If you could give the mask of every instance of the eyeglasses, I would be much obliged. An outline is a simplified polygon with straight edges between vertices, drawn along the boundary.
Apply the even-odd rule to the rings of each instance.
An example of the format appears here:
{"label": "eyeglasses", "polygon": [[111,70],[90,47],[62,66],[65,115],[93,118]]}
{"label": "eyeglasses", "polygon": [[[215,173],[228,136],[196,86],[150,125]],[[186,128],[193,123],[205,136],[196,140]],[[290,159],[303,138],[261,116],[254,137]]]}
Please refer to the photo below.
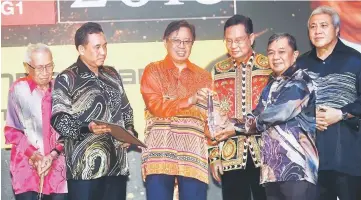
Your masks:
{"label": "eyeglasses", "polygon": [[248,39],[248,35],[245,36],[240,38],[235,39],[234,41],[231,39],[225,39],[225,42],[228,47],[232,46],[233,42],[234,43],[238,46],[243,45],[245,44],[247,39]]}
{"label": "eyeglasses", "polygon": [[192,45],[194,41],[192,40],[185,40],[183,41],[179,39],[169,39],[172,43],[173,44],[177,46],[178,46],[182,45],[180,44],[183,43],[183,45],[187,46],[191,46]]}
{"label": "eyeglasses", "polygon": [[37,72],[41,72],[45,70],[48,72],[52,70],[53,70],[54,66],[55,67],[54,63],[46,64],[48,65],[43,65],[33,66],[28,63],[26,64],[35,71]]}

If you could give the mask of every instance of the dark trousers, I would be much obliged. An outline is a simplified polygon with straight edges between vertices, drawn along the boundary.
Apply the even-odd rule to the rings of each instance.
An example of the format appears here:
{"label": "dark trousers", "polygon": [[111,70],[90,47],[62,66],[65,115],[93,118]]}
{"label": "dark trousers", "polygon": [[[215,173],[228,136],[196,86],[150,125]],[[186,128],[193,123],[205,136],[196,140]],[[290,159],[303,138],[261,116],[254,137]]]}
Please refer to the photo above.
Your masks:
{"label": "dark trousers", "polygon": [[178,184],[179,196],[179,200],[207,200],[207,184],[196,179],[180,176],[176,176],[161,174],[157,174],[155,175],[148,175],[146,178],[146,192],[147,200],[173,200],[173,196],[175,183],[175,178],[177,178]]}
{"label": "dark trousers", "polygon": [[335,171],[323,170],[318,173],[319,177],[318,178],[318,190],[319,196],[318,200],[336,200],[338,196],[340,200],[361,200],[361,176],[353,176],[342,173]]}
{"label": "dark trousers", "polygon": [[[15,199],[18,200],[38,200],[38,193],[36,192],[27,192],[23,193],[15,195]],[[42,195],[42,200],[67,200],[67,194],[51,194],[49,195]]]}
{"label": "dark trousers", "polygon": [[313,184],[306,181],[286,181],[284,182],[277,182],[269,183],[265,184],[266,193],[267,197],[267,200],[315,200],[316,198],[317,189],[316,185]]}
{"label": "dark trousers", "polygon": [[251,192],[254,200],[266,200],[266,197],[264,187],[260,183],[260,168],[255,168],[251,155],[248,153],[247,163],[246,165],[246,169],[242,169],[229,171],[224,171],[224,173],[221,177],[222,181],[222,192],[223,200],[251,200]]}
{"label": "dark trousers", "polygon": [[97,179],[89,180],[68,180],[68,195],[70,200],[126,200],[126,192],[127,176],[109,176],[107,177],[102,177]]}

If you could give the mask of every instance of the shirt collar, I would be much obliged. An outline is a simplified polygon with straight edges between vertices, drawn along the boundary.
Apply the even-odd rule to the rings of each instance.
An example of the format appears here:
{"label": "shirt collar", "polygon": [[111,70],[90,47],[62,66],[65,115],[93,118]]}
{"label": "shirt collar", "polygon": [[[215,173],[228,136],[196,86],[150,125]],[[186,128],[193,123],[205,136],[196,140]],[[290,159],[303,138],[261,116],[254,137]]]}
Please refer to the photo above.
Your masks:
{"label": "shirt collar", "polygon": [[[242,61],[241,64],[246,65],[247,65],[247,64],[249,60],[252,56],[253,54],[255,57],[256,53],[253,51],[251,51],[247,57],[247,58]],[[232,60],[234,64],[235,60],[232,56]],[[237,67],[240,66],[242,65],[237,65]]]}
{"label": "shirt collar", "polygon": [[[78,72],[81,73],[87,73],[94,74],[95,77],[94,71],[93,73],[88,67],[80,58],[80,55],[77,60],[76,65],[77,66],[79,70]],[[101,66],[97,69],[99,69],[99,72],[101,72],[103,68],[103,66]]]}
{"label": "shirt collar", "polygon": [[33,80],[31,76],[27,76],[25,79],[27,82],[29,86],[31,92],[37,88],[37,83]]}
{"label": "shirt collar", "polygon": [[[336,52],[342,52],[347,51],[347,48],[345,44],[339,39],[341,38],[338,38],[337,42],[333,50],[329,56],[331,56]],[[315,59],[320,59],[317,56],[316,48],[315,47],[311,50],[310,55],[311,56]]]}
{"label": "shirt collar", "polygon": [[271,78],[273,80],[278,80],[282,78],[283,79],[288,78],[288,79],[292,77],[293,75],[297,70],[296,64],[294,64],[288,68],[281,76],[276,76],[272,71]]}
{"label": "shirt collar", "polygon": [[[34,81],[32,77],[28,75],[29,76],[27,76],[24,78],[27,82],[29,86],[31,94],[37,87],[39,85]],[[49,83],[49,86],[48,91],[51,91],[53,85],[53,81],[52,79]]]}
{"label": "shirt collar", "polygon": [[339,39],[341,38],[338,38],[338,40],[334,49],[334,51],[341,52],[347,51],[345,52],[349,51],[348,50],[347,46]]}
{"label": "shirt collar", "polygon": [[[173,62],[173,61],[170,55],[169,54],[165,57],[164,62],[165,60],[165,67],[168,69],[178,69]],[[188,66],[184,69],[188,69],[193,72],[195,71],[195,67],[189,60],[188,58],[186,61],[186,66]]]}

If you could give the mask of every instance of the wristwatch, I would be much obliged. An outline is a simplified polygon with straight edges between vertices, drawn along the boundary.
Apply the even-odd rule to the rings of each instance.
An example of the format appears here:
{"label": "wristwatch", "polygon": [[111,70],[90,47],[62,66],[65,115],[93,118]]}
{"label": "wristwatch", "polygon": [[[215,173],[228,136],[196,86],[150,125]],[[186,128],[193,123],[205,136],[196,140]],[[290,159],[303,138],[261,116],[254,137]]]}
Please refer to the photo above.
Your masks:
{"label": "wristwatch", "polygon": [[348,119],[348,113],[346,112],[342,112],[342,120],[344,120]]}

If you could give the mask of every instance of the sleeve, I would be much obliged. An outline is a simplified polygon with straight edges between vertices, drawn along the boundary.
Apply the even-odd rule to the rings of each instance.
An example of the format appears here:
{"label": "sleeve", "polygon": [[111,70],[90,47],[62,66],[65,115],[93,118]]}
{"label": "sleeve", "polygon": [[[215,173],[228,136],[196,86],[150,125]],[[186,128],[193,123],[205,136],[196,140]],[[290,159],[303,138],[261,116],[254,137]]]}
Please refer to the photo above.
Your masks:
{"label": "sleeve", "polygon": [[236,135],[244,135],[244,134],[248,135],[250,134],[245,132],[247,132],[246,128],[246,124],[245,124],[247,120],[248,119],[252,118],[253,119],[258,116],[264,111],[265,107],[265,101],[267,100],[270,87],[268,87],[272,84],[269,84],[262,90],[261,95],[256,107],[252,112],[253,113],[248,113],[243,120],[243,121],[236,120],[236,121],[234,124],[236,132]]}
{"label": "sleeve", "polygon": [[64,150],[64,144],[62,143],[57,142],[56,147],[55,145],[55,149],[59,152],[63,152]]}
{"label": "sleeve", "polygon": [[350,114],[351,114],[356,117],[361,118],[361,71],[358,75],[356,83],[357,95],[358,96],[356,100],[353,102],[348,104],[341,108],[342,112],[346,112]]}
{"label": "sleeve", "polygon": [[25,135],[23,130],[24,130],[20,117],[20,108],[18,104],[18,102],[14,96],[14,90],[9,90],[8,103],[6,120],[6,124],[4,129],[5,141],[6,144],[11,144],[17,147],[21,146],[22,147],[18,148],[19,152],[27,156],[27,157],[31,157],[36,150],[37,152],[37,150],[34,146],[30,144]]}
{"label": "sleeve", "polygon": [[121,106],[122,117],[124,121],[124,125],[126,129],[131,131],[137,138],[138,136],[138,134],[134,127],[134,119],[133,110],[131,106],[128,98],[125,91],[121,76],[117,73],[115,69],[112,70],[114,70],[114,74],[115,72],[119,78],[120,85],[124,92],[123,92],[121,96],[122,108]]}
{"label": "sleeve", "polygon": [[56,133],[57,137],[54,149],[59,153],[63,153],[64,151],[64,137],[59,135],[52,126],[51,129],[51,130],[55,135]]}
{"label": "sleeve", "polygon": [[71,81],[71,77],[66,74],[62,74],[57,77],[55,81],[54,86],[52,97],[52,111],[51,124],[54,129],[62,136],[80,140],[84,135],[86,133],[90,133],[88,126],[90,122],[83,122],[78,119],[72,115],[72,108],[71,101],[72,103],[71,91],[70,86],[72,85]]}
{"label": "sleeve", "polygon": [[288,121],[296,116],[301,112],[303,108],[307,106],[311,94],[308,88],[306,83],[303,81],[295,81],[294,83],[284,86],[286,87],[281,93],[272,105],[270,105],[261,112],[260,113],[254,112],[259,115],[255,118],[256,123],[256,127],[258,131],[262,132],[266,130],[271,126],[284,122]]}
{"label": "sleeve", "polygon": [[188,102],[189,97],[185,98],[177,99],[168,99],[163,96],[161,87],[162,81],[158,79],[160,78],[157,73],[160,73],[156,69],[151,63],[145,69],[141,81],[141,93],[143,97],[145,104],[146,108],[155,116],[160,117],[171,117],[177,115],[182,109],[186,109],[191,107]]}
{"label": "sleeve", "polygon": [[257,116],[264,111],[265,107],[265,103],[267,100],[271,84],[268,84],[262,91],[261,95],[256,107],[252,112],[251,114],[248,114],[248,116]]}

